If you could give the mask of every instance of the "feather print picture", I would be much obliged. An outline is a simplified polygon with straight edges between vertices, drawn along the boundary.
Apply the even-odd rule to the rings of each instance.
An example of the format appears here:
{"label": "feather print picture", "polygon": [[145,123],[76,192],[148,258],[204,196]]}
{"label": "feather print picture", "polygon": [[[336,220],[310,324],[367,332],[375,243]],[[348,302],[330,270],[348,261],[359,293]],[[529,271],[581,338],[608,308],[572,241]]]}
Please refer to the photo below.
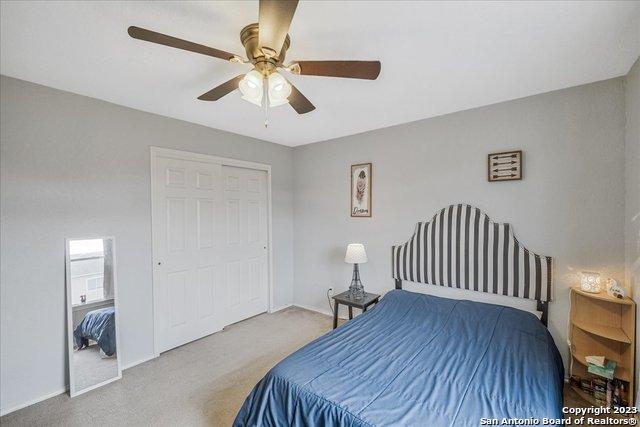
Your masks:
{"label": "feather print picture", "polygon": [[367,178],[366,174],[364,170],[363,170],[359,172],[357,182],[357,190],[356,197],[359,203],[362,203],[364,196],[365,191],[367,187],[366,182],[366,178]]}
{"label": "feather print picture", "polygon": [[351,166],[351,211],[350,213],[352,217],[371,217],[371,186],[372,182],[371,178],[372,172],[372,163],[365,163],[363,164],[356,164]]}

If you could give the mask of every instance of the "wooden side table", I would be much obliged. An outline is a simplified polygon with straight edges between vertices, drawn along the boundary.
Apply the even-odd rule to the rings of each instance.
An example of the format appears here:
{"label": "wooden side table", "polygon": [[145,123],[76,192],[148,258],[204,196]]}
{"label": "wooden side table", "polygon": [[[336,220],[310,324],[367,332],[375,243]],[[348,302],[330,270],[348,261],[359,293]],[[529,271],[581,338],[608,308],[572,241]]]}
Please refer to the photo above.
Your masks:
{"label": "wooden side table", "polygon": [[349,313],[349,319],[353,319],[353,307],[358,308],[362,310],[362,312],[366,312],[367,308],[372,305],[378,303],[380,295],[366,292],[363,298],[357,300],[351,298],[349,291],[347,291],[334,296],[333,295],[334,303],[334,307],[333,330],[337,327],[339,303],[348,307]]}

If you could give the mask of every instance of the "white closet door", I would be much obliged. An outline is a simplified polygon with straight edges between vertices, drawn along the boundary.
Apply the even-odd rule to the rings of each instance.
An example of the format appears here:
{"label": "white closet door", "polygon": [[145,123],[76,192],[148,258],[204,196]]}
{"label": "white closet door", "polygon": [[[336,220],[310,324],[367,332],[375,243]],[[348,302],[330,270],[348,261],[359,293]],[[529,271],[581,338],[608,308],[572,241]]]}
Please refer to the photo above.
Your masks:
{"label": "white closet door", "polygon": [[226,266],[223,262],[223,243],[226,238],[222,184],[222,163],[194,161],[157,157],[155,166],[154,205],[154,274],[157,346],[159,353],[221,330],[225,323],[224,307],[225,291],[223,284]]}
{"label": "white closet door", "polygon": [[226,214],[226,232],[224,250],[224,262],[226,293],[226,323],[230,324],[264,312],[268,310],[268,271],[267,262],[268,258],[267,243],[267,176],[265,171],[223,166],[222,171],[224,186],[223,196]]}
{"label": "white closet door", "polygon": [[196,160],[188,160],[189,153],[172,158],[172,154],[154,156],[153,232],[154,250],[154,303],[157,351],[162,352],[200,338],[220,330],[225,326],[268,310],[268,243],[267,175],[265,171],[224,166],[221,160],[201,156]]}

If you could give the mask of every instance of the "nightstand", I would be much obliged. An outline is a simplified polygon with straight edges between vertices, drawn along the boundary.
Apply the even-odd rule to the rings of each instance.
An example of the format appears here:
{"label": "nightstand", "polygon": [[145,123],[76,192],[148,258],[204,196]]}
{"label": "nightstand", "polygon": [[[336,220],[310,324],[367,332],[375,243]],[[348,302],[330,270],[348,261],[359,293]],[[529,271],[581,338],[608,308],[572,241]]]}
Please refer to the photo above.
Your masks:
{"label": "nightstand", "polygon": [[334,303],[334,307],[333,330],[337,327],[339,303],[348,307],[349,313],[349,319],[353,319],[353,307],[358,308],[365,312],[369,306],[378,303],[380,295],[366,292],[363,298],[357,300],[350,297],[349,291],[347,291],[334,296],[333,295]]}

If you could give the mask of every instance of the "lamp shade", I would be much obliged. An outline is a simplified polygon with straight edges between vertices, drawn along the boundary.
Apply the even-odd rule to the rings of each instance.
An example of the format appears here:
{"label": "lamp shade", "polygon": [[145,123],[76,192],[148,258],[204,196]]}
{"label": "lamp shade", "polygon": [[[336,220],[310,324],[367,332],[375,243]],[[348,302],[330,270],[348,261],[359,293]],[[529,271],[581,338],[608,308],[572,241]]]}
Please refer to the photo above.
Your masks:
{"label": "lamp shade", "polygon": [[285,104],[289,102],[288,98],[292,92],[291,86],[283,76],[276,72],[273,73],[268,76],[268,86],[269,106],[274,107]]}
{"label": "lamp shade", "polygon": [[345,256],[345,263],[356,264],[366,263],[368,260],[365,249],[363,244],[357,243],[351,243],[353,244],[348,244]]}
{"label": "lamp shade", "polygon": [[601,291],[600,282],[600,274],[596,272],[583,271],[581,274],[581,289],[586,292],[597,293]]}
{"label": "lamp shade", "polygon": [[262,106],[263,88],[263,77],[261,73],[254,69],[246,74],[244,78],[239,83],[239,89],[242,94],[242,99],[252,103],[258,106]]}

